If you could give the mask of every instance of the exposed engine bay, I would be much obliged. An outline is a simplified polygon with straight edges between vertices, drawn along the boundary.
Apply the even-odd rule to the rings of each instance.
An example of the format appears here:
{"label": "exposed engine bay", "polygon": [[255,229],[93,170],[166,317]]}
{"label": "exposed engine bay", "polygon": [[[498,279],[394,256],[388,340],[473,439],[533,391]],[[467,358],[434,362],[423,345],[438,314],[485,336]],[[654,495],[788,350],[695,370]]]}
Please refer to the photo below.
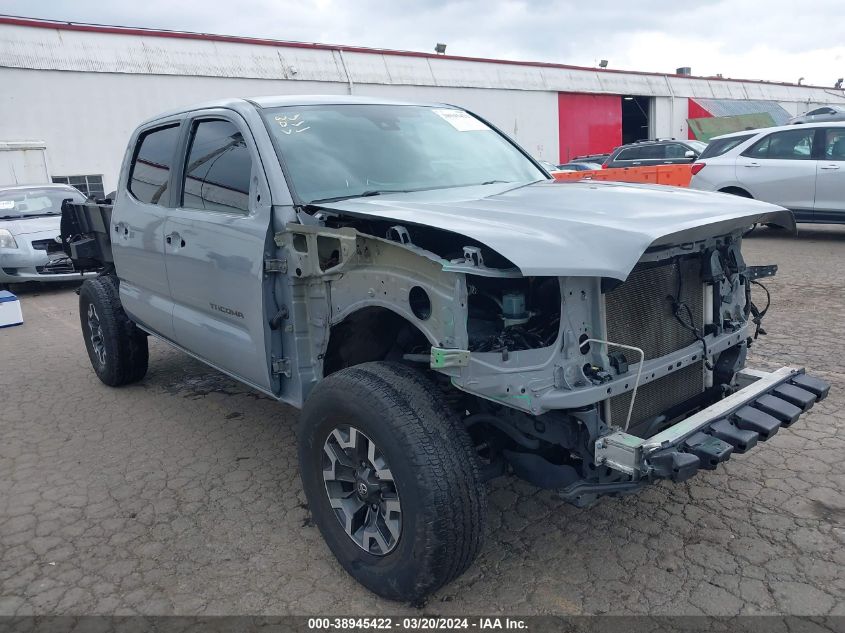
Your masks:
{"label": "exposed engine bay", "polygon": [[506,352],[541,348],[553,345],[558,335],[561,305],[559,282],[553,278],[519,278],[503,283],[482,277],[475,277],[468,282],[468,322],[469,350],[475,352]]}
{"label": "exposed engine bay", "polygon": [[[331,282],[332,313],[346,337],[362,324],[354,309],[362,304],[353,290],[358,265],[369,271],[358,292],[372,295],[373,271],[409,269],[401,274],[409,315],[417,321],[423,335],[390,316],[374,317],[358,347],[329,345],[325,367],[330,372],[350,361],[361,362],[384,341],[380,355],[428,365],[442,380],[444,392],[477,443],[487,477],[511,471],[539,486],[558,489],[565,498],[577,504],[589,503],[599,495],[622,493],[656,477],[682,476],[699,468],[703,458],[688,459],[692,449],[682,448],[678,473],[656,461],[643,470],[617,468],[595,454],[605,438],[618,433],[643,443],[737,392],[749,345],[760,335],[769,300],[767,291],[752,293],[759,278],[774,275],[776,266],[747,267],[741,253],[741,230],[678,244],[657,245],[647,249],[624,281],[612,277],[523,275],[514,264],[479,241],[430,228],[329,213],[318,216],[323,227],[308,229],[316,233],[344,231],[355,241],[355,258],[332,251],[325,272],[343,271],[343,276]],[[730,447],[735,425],[722,434],[725,441],[708,434],[705,449],[723,453]],[[380,303],[377,296],[362,303]],[[419,256],[402,262],[410,252]],[[765,296],[761,309],[754,304]]]}

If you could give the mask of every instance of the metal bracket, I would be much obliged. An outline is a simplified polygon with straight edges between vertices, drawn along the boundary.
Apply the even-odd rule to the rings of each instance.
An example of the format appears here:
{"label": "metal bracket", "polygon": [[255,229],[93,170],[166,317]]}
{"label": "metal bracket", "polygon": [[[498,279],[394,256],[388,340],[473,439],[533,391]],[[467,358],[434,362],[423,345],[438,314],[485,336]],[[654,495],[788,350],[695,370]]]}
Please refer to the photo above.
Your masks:
{"label": "metal bracket", "polygon": [[283,358],[281,359],[273,359],[271,366],[273,375],[282,375],[290,379],[291,373],[290,360],[287,358]]}
{"label": "metal bracket", "polygon": [[638,472],[641,461],[641,439],[620,431],[610,434],[597,440],[595,444],[595,460],[597,465],[604,465],[633,476]]}
{"label": "metal bracket", "polygon": [[403,225],[396,225],[390,227],[387,232],[386,237],[389,240],[398,242],[404,245],[409,245],[413,246],[408,230]]}
{"label": "metal bracket", "polygon": [[463,255],[466,263],[476,267],[484,267],[484,262],[480,248],[475,246],[463,246]]}
{"label": "metal bracket", "polygon": [[283,274],[287,273],[287,259],[264,259],[264,273],[279,273]]}
{"label": "metal bracket", "polygon": [[464,367],[469,365],[470,357],[470,353],[468,350],[436,348],[432,346],[430,354],[430,367],[434,369],[440,369],[450,367]]}
{"label": "metal bracket", "polygon": [[778,270],[778,265],[761,265],[759,266],[747,266],[743,274],[749,281],[760,278],[775,276]]}

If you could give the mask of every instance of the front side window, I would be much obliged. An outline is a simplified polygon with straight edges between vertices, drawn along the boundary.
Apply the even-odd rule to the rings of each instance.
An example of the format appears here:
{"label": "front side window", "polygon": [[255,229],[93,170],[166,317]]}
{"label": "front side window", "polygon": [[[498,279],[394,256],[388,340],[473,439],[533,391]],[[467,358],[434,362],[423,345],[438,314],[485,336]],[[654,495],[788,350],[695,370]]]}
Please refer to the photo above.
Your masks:
{"label": "front side window", "polygon": [[845,128],[830,128],[825,130],[824,135],[824,142],[823,159],[834,161],[845,161]]}
{"label": "front side window", "polygon": [[139,138],[131,168],[128,185],[128,189],[139,201],[152,204],[162,204],[165,200],[173,158],[179,133],[179,125],[175,124],[167,127],[159,128],[143,133]]}
{"label": "front side window", "polygon": [[194,123],[184,171],[182,206],[187,208],[238,213],[247,213],[249,209],[249,198],[252,163],[249,150],[241,133],[235,125],[226,120],[207,120]]}
{"label": "front side window", "polygon": [[816,131],[811,128],[802,129],[776,132],[765,137],[750,148],[744,155],[751,158],[769,159],[809,160],[812,155],[813,139]]}
{"label": "front side window", "polygon": [[665,146],[665,155],[667,159],[676,159],[685,158],[686,152],[692,150],[686,146],[679,144],[670,144]]}
{"label": "front side window", "polygon": [[495,182],[524,183],[547,179],[546,175],[526,156],[503,136],[467,112],[455,108],[384,104],[329,104],[304,106],[289,106],[263,110],[263,116],[286,170],[290,185],[300,200],[309,203],[390,192],[407,192],[486,184]]}
{"label": "front side window", "polygon": [[638,150],[638,156],[640,160],[660,160],[666,158],[666,145],[662,144],[649,144],[647,145],[642,145]]}

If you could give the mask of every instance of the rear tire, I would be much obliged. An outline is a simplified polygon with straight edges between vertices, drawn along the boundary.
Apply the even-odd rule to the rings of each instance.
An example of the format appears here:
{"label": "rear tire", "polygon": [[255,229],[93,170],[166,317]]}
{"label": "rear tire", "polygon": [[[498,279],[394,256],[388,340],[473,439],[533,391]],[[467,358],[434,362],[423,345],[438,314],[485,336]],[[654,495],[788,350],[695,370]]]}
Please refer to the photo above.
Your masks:
{"label": "rear tire", "polygon": [[104,384],[115,387],[136,382],[145,376],[148,366],[148,344],[146,335],[126,315],[119,300],[117,280],[112,276],[101,276],[83,281],[80,290],[80,320],[87,352],[93,368],[98,377]]}
{"label": "rear tire", "polygon": [[[312,517],[335,556],[348,573],[374,593],[392,600],[418,601],[458,576],[468,568],[481,548],[486,510],[485,490],[479,479],[476,455],[469,437],[453,412],[445,405],[438,389],[419,372],[398,363],[372,362],[343,369],[326,378],[314,388],[303,408],[299,430],[299,457],[302,482]],[[380,539],[366,537],[378,527],[382,533]],[[375,488],[382,497],[372,497]]]}

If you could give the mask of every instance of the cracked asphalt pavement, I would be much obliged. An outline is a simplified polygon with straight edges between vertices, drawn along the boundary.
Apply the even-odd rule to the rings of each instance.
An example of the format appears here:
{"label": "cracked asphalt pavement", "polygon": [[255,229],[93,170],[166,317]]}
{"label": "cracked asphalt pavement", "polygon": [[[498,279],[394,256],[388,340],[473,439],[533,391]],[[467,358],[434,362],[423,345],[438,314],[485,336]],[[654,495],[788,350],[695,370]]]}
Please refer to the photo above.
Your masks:
{"label": "cracked asphalt pavement", "polygon": [[157,341],[151,341],[150,372],[140,384],[114,390],[101,384],[91,370],[81,338],[73,287],[20,289],[25,325],[0,331],[0,614],[203,614],[457,614],[501,612],[519,614],[845,614],[845,290],[845,226],[802,227],[799,239],[765,228],[746,241],[745,254],[751,264],[778,263],[781,271],[769,284],[774,302],[764,324],[769,334],[754,345],[749,364],[769,368],[787,364],[805,367],[833,384],[830,397],[770,441],[680,485],[660,483],[623,499],[607,499],[588,509],[577,509],[512,478],[491,482],[489,523],[484,551],[464,576],[439,591],[421,608],[383,601],[345,575],[311,524],[297,473],[294,429],[297,412],[249,389]]}

